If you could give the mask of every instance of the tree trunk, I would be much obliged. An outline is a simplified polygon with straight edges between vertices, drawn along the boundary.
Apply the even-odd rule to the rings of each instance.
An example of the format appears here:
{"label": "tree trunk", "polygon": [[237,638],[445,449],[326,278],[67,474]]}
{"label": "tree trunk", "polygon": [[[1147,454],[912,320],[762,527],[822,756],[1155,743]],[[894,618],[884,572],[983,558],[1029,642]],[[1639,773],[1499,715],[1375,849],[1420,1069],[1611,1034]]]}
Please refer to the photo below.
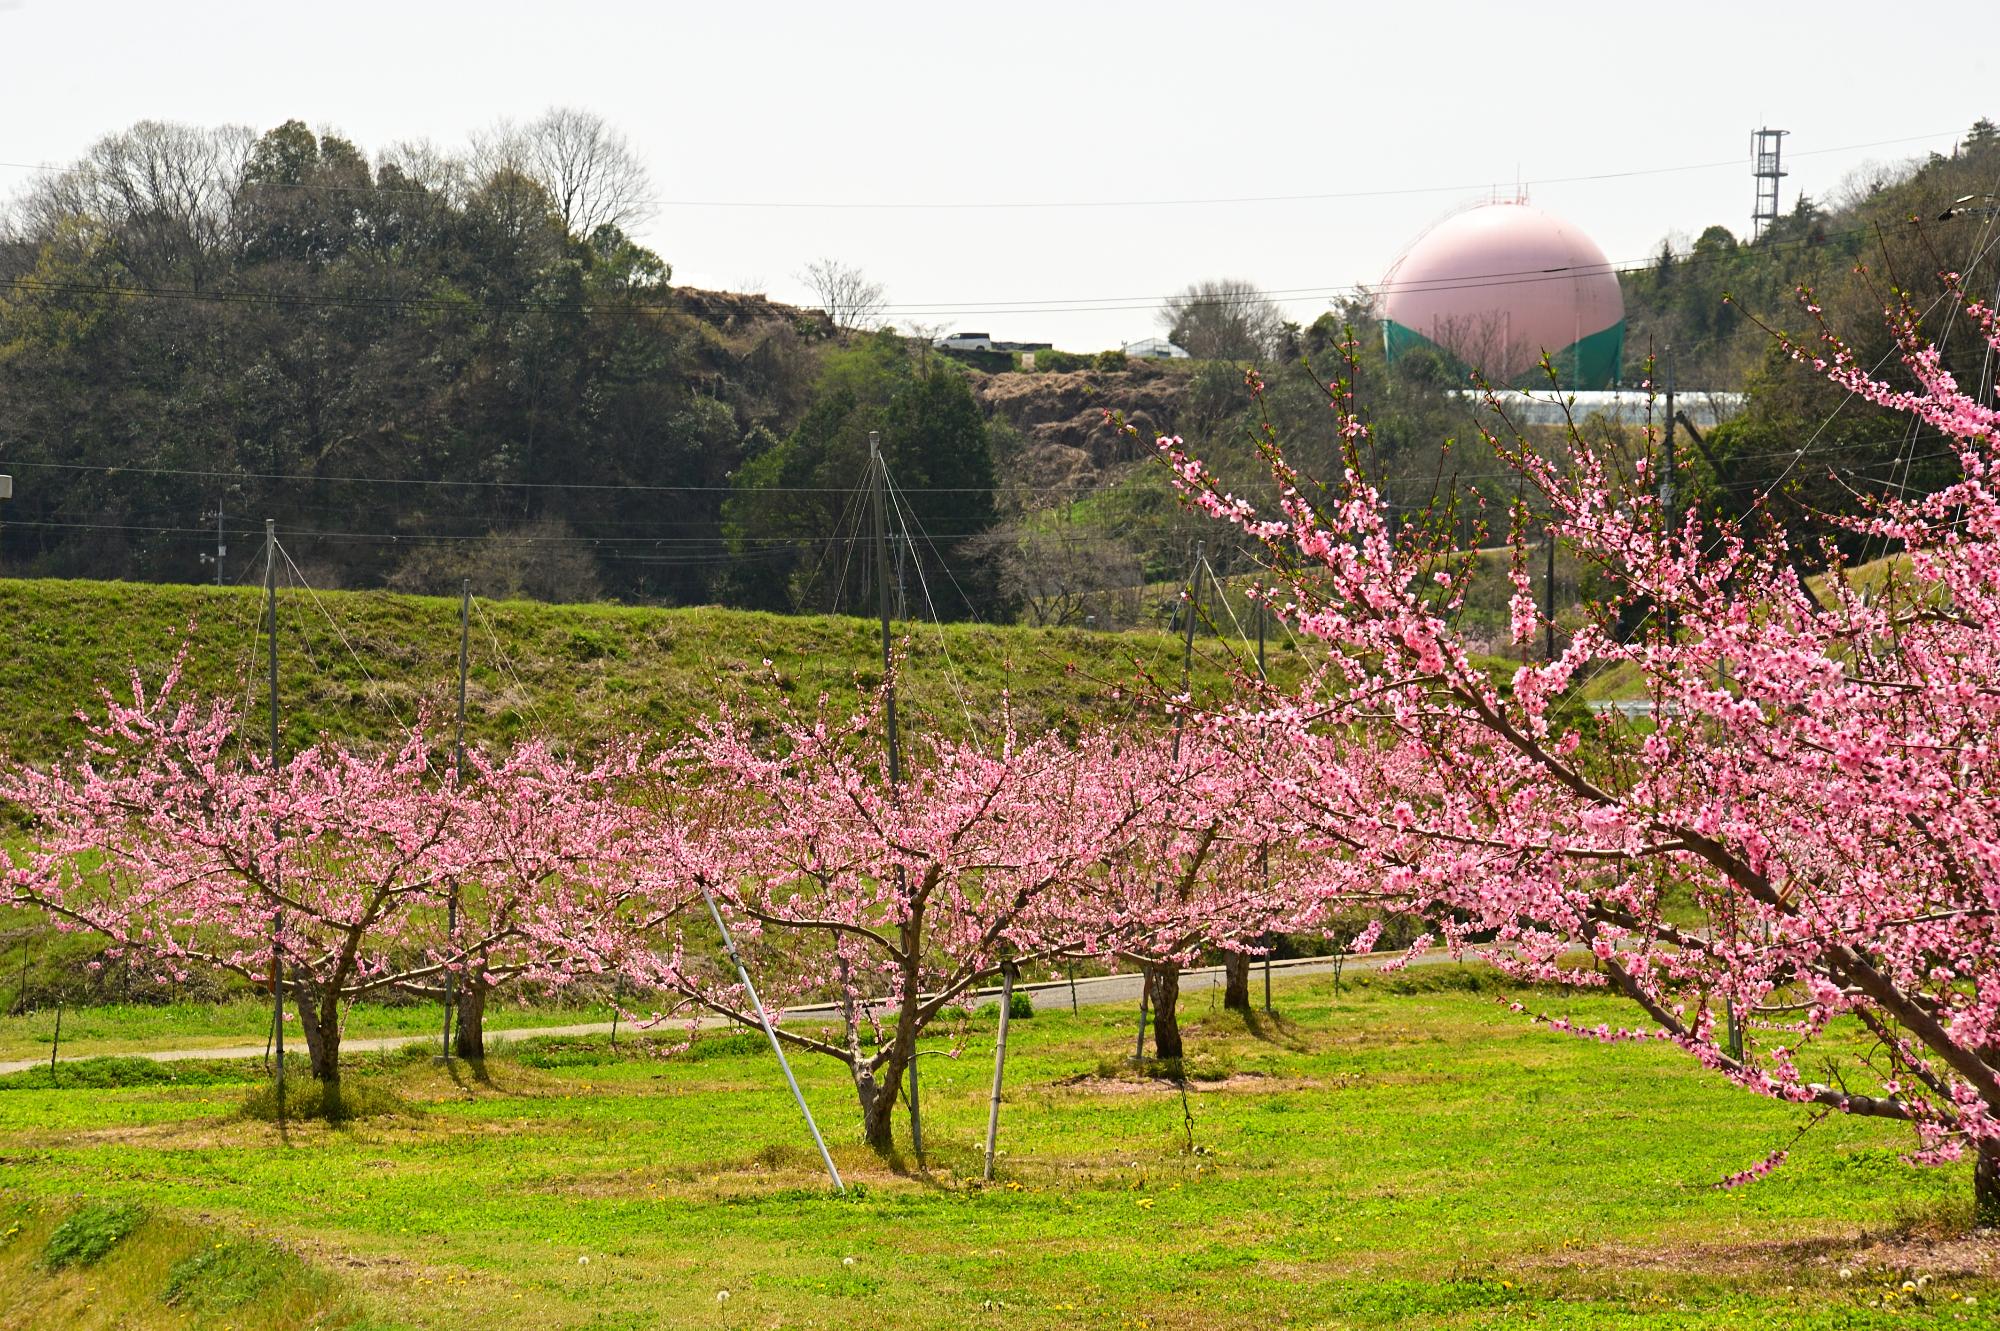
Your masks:
{"label": "tree trunk", "polygon": [[1982,1229],[2000,1228],[2000,1143],[1982,1140],[1978,1146],[1975,1161],[1974,1185],[1975,1195],[1975,1224]]}
{"label": "tree trunk", "polygon": [[299,1028],[306,1042],[311,1074],[317,1081],[336,1086],[339,1079],[339,1050],[341,1037],[337,1011],[330,1014],[323,1013],[309,992],[299,991],[296,1001]]}
{"label": "tree trunk", "polygon": [[1225,954],[1225,989],[1223,1003],[1227,1010],[1249,1013],[1252,1007],[1250,995],[1250,969],[1251,959],[1247,954],[1228,950]]}
{"label": "tree trunk", "polygon": [[483,1059],[486,1055],[484,1043],[483,1016],[490,985],[482,978],[475,979],[465,974],[455,996],[455,1026],[453,1052],[457,1057],[469,1059]]}
{"label": "tree trunk", "polygon": [[1177,1008],[1180,983],[1180,968],[1176,963],[1164,962],[1148,967],[1148,980],[1153,1006],[1155,1057],[1164,1060],[1180,1060],[1183,1056],[1183,1044],[1178,1023]]}
{"label": "tree trunk", "polygon": [[879,1153],[886,1154],[893,1149],[893,1115],[899,1097],[900,1081],[900,1067],[891,1076],[878,1081],[874,1071],[858,1067],[854,1075],[855,1086],[862,1114],[865,1139],[870,1147]]}

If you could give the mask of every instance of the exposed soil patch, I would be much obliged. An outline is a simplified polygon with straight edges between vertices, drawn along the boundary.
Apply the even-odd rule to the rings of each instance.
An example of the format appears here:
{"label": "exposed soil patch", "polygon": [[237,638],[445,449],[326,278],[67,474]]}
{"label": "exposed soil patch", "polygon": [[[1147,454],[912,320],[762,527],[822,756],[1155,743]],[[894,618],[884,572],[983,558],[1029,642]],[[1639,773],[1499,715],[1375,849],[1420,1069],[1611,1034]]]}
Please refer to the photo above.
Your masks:
{"label": "exposed soil patch", "polygon": [[[1279,1092],[1338,1089],[1350,1083],[1346,1078],[1333,1080],[1277,1077],[1254,1071],[1234,1072],[1225,1078],[1205,1080],[1190,1076],[1185,1083],[1190,1094],[1218,1092]],[[1057,1080],[1053,1086],[1109,1095],[1178,1094],[1179,1083],[1170,1077],[1104,1076],[1092,1071]]]}
{"label": "exposed soil patch", "polygon": [[1721,1244],[1709,1242],[1638,1248],[1619,1246],[1596,1247],[1572,1253],[1550,1253],[1536,1264],[1556,1268],[1578,1267],[1665,1270],[1792,1279],[1802,1277],[1813,1282],[1854,1282],[1858,1289],[1893,1276],[1897,1279],[2000,1278],[2000,1233],[1977,1232],[1955,1235],[1914,1233],[1871,1233],[1865,1230],[1855,1235],[1815,1236],[1784,1240],[1746,1240]]}

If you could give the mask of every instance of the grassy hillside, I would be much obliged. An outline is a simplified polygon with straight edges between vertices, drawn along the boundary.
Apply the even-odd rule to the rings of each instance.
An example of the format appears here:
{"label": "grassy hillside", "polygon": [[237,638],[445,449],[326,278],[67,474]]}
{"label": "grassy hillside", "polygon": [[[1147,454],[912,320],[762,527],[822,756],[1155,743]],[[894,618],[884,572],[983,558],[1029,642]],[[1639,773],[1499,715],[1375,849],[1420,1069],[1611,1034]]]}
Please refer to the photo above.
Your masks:
{"label": "grassy hillside", "polygon": [[[791,617],[739,611],[480,602],[473,615],[468,698],[470,733],[481,740],[539,731],[584,741],[639,731],[670,733],[726,700],[772,707],[779,691],[809,707],[823,690],[850,707],[856,685],[880,682],[878,631],[875,621],[840,617]],[[73,745],[81,733],[74,713],[95,706],[100,683],[120,687],[133,667],[155,681],[183,641],[189,644],[191,681],[200,692],[235,696],[261,708],[265,695],[260,593],[256,589],[58,580],[0,580],[0,746],[20,759],[43,760]],[[317,594],[287,589],[280,593],[280,690],[287,741],[301,744],[320,731],[344,739],[382,737],[427,704],[448,717],[457,665],[458,601],[375,592]],[[1131,712],[1129,693],[1140,664],[1176,681],[1179,641],[1165,634],[915,624],[898,626],[906,641],[905,704],[912,727],[954,733],[995,726],[1006,690],[1023,734]],[[1213,691],[1225,684],[1228,652],[1213,639],[1197,643],[1200,687]],[[1297,650],[1273,645],[1273,674],[1282,679],[1296,672]]]}

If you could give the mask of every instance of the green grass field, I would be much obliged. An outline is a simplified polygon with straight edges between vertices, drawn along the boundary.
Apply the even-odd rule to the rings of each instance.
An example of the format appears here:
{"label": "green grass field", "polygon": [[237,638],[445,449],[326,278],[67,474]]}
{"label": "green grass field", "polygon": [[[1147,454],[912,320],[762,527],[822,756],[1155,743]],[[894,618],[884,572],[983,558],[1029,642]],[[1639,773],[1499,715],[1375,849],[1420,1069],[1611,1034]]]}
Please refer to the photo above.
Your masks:
{"label": "green grass field", "polygon": [[[851,1327],[1902,1327],[1992,1325],[2000,1300],[1991,1247],[1957,1235],[1970,1208],[1967,1169],[1913,1170],[1899,1161],[1908,1139],[1883,1123],[1829,1119],[1794,1142],[1803,1112],[1732,1090],[1669,1048],[1586,1043],[1532,1026],[1497,1003],[1490,975],[1443,967],[1333,989],[1326,978],[1281,984],[1277,1023],[1245,1022],[1190,1000],[1191,1127],[1173,1086],[1118,1076],[1133,1016],[1121,1007],[1045,1014],[1014,1024],[997,1185],[978,1183],[992,1026],[972,1026],[959,1059],[924,1059],[930,1175],[862,1148],[851,1095],[832,1066],[802,1058],[799,1070],[852,1193],[832,1198],[767,1050],[749,1034],[711,1037],[675,1057],[650,1058],[594,1040],[528,1044],[474,1072],[411,1055],[361,1060],[361,1073],[407,1098],[413,1113],[289,1131],[236,1116],[248,1070],[219,1068],[192,1083],[73,1092],[0,1085],[0,1327],[458,1328]],[[1733,1192],[1709,1185],[1790,1143],[1792,1158],[1767,1180]],[[1536,995],[1534,1003],[1581,1019],[1630,1020],[1609,1000]]]}
{"label": "green grass field", "polygon": [[[272,1027],[269,999],[243,996],[217,1003],[109,1004],[64,1011],[62,1018],[60,1053],[64,1058],[129,1054],[152,1049],[204,1048],[264,1042]],[[361,1002],[352,1007],[344,1031],[348,1038],[388,1037],[439,1033],[442,1014],[438,1004]],[[485,1017],[488,1030],[610,1022],[614,1015],[609,1004],[518,1005],[504,997],[495,998]],[[0,1063],[47,1056],[57,1033],[55,1009],[40,1008],[26,1013],[0,1016]]]}

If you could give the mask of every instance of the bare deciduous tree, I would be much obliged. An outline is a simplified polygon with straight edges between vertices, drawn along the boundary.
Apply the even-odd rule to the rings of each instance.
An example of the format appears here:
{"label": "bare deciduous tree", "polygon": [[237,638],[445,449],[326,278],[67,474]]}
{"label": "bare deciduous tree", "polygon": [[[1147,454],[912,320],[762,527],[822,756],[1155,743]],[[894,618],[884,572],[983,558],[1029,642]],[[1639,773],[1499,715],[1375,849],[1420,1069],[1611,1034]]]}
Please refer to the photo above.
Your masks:
{"label": "bare deciduous tree", "polygon": [[597,114],[574,108],[554,107],[524,127],[503,121],[490,133],[474,138],[475,163],[483,177],[508,167],[532,179],[549,193],[569,233],[585,237],[604,224],[628,229],[650,215],[653,205],[649,172],[624,135]]}
{"label": "bare deciduous tree", "polygon": [[996,570],[998,588],[1004,597],[1019,604],[1031,623],[1041,628],[1082,625],[1093,608],[1111,593],[1138,586],[1143,577],[1139,557],[1118,539],[1065,527],[1052,529],[1016,523],[979,535],[970,544],[975,557],[989,561]]}
{"label": "bare deciduous tree", "polygon": [[1170,340],[1197,359],[1263,360],[1272,354],[1284,321],[1280,310],[1256,285],[1240,279],[1220,279],[1193,283],[1167,299],[1157,315]]}
{"label": "bare deciduous tree", "polygon": [[201,128],[149,119],[99,140],[73,168],[52,174],[31,188],[15,207],[23,233],[41,239],[56,233],[66,218],[89,217],[120,229],[124,245],[122,257],[153,281],[183,274],[199,285],[235,239],[233,204],[256,136],[245,127]]}
{"label": "bare deciduous tree", "polygon": [[886,295],[882,285],[869,279],[860,268],[831,259],[823,258],[809,262],[797,278],[811,290],[834,327],[849,331],[867,330],[879,324],[881,314],[886,305]]}

